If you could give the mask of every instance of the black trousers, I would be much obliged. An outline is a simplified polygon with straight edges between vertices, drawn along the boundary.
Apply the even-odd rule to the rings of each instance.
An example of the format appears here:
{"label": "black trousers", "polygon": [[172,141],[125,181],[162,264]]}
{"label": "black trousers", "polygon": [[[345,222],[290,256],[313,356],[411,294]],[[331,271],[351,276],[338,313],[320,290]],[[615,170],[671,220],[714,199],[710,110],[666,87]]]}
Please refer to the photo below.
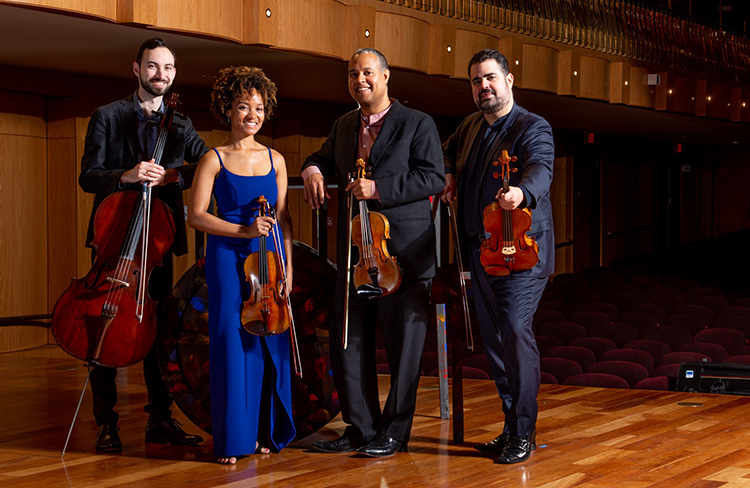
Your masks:
{"label": "black trousers", "polygon": [[532,326],[533,317],[547,282],[547,277],[537,278],[514,274],[503,277],[493,276],[486,273],[480,262],[480,244],[472,243],[470,250],[470,263],[475,307],[481,336],[500,398],[505,416],[504,432],[512,435],[529,436],[535,429],[538,411],[537,396],[540,384],[540,358]]}
{"label": "black trousers", "polygon": [[[157,354],[156,342],[143,361],[143,372],[148,394],[148,404],[143,408],[149,415],[149,419],[154,422],[169,420],[171,416],[170,408],[173,401],[161,375]],[[92,370],[90,379],[93,397],[93,411],[97,424],[114,423],[118,421],[119,415],[114,409],[117,402],[117,391],[116,384],[117,368],[97,366]],[[162,307],[164,299],[171,293],[173,268],[172,254],[168,252],[163,261],[163,266],[154,268],[149,279],[149,293],[151,297],[159,302],[157,310]],[[164,324],[157,320],[157,341]]]}
{"label": "black trousers", "polygon": [[[363,444],[370,441],[376,434],[381,433],[403,442],[408,442],[416,405],[417,386],[419,382],[421,355],[424,345],[428,316],[431,279],[402,283],[396,293],[376,299],[360,298],[351,286],[347,350],[342,347],[343,306],[337,306],[336,322],[331,325],[330,352],[334,380],[344,421],[348,424],[344,434],[355,441]],[[391,376],[390,388],[384,408],[381,413],[377,380],[375,327],[378,316],[381,322]],[[337,304],[343,304],[345,281],[340,279],[337,286]]]}

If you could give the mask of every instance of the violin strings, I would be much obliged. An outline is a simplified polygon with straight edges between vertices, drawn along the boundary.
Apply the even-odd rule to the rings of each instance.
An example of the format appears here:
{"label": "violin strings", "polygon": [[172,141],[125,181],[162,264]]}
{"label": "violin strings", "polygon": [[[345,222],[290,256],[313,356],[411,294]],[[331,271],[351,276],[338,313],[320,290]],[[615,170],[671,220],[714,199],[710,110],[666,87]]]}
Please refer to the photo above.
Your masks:
{"label": "violin strings", "polygon": [[374,267],[374,256],[372,246],[373,240],[369,223],[369,213],[365,201],[360,201],[360,219],[363,248],[362,252],[363,256],[363,262],[366,262],[368,268]]}

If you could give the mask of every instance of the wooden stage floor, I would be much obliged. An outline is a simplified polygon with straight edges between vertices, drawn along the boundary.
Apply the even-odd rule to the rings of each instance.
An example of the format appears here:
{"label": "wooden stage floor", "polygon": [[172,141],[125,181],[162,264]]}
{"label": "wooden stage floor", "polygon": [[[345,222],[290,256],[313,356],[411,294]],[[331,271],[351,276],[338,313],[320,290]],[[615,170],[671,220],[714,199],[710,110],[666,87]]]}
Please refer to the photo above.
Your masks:
{"label": "wooden stage floor", "polygon": [[[146,398],[140,364],[123,370],[118,374],[120,425],[124,449],[121,455],[97,455],[93,449],[96,427],[91,412],[90,390],[86,395],[64,462],[59,457],[86,373],[79,360],[0,356],[0,486],[5,487],[336,487],[538,487],[542,488],[593,487],[639,488],[644,487],[750,487],[750,397],[541,385],[538,448],[527,462],[511,466],[497,465],[471,448],[473,443],[492,439],[502,426],[499,404],[492,381],[465,380],[465,444],[451,444],[451,421],[439,419],[437,378],[422,378],[409,452],[382,459],[311,452],[309,446],[315,440],[336,438],[344,427],[339,417],[314,435],[296,442],[279,454],[249,456],[230,467],[215,464],[210,436],[198,447],[187,448],[143,443],[146,414],[141,410]],[[175,414],[189,432],[199,432],[178,410]],[[699,403],[703,406],[680,406],[680,402]],[[389,379],[383,375],[380,386],[385,386]]]}

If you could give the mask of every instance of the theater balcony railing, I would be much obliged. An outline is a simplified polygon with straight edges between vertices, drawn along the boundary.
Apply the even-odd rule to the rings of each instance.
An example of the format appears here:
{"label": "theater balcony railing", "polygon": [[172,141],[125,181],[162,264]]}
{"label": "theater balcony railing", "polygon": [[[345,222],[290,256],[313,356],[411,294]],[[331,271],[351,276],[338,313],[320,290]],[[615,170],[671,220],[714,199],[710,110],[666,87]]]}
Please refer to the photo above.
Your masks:
{"label": "theater balcony railing", "polygon": [[728,31],[717,24],[713,24],[647,3],[621,0],[379,0],[385,2],[508,31],[667,67],[734,81],[750,81],[750,40],[742,35]]}

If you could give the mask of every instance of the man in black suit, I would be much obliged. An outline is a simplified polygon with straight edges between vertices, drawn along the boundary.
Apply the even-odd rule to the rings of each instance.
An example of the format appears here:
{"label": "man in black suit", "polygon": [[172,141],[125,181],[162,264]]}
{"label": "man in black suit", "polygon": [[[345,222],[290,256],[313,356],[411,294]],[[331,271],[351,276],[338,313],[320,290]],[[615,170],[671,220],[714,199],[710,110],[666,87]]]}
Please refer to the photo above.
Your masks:
{"label": "man in black suit", "polygon": [[[170,294],[172,279],[172,253],[179,255],[187,253],[182,190],[190,186],[195,168],[194,164],[184,166],[184,160],[196,164],[207,149],[188,118],[176,115],[167,138],[166,145],[160,166],[152,158],[161,116],[165,112],[163,97],[168,91],[176,75],[175,55],[162,39],[151,39],[142,43],[133,66],[133,72],[139,81],[138,91],[128,97],[96,109],[88,125],[79,184],[85,192],[96,194],[90,220],[87,241],[89,246],[93,236],[95,214],[102,201],[113,192],[128,189],[140,190],[143,182],[148,182],[155,190],[154,196],[165,202],[174,212],[177,230],[173,247],[163,260],[163,266],[154,269],[149,280],[149,294],[153,299],[162,300]],[[176,419],[172,419],[170,408],[172,400],[160,374],[155,346],[143,361],[144,373],[149,402],[144,410],[150,414],[146,427],[146,441],[187,445],[193,445],[202,441],[202,437],[185,433]],[[121,452],[122,446],[118,433],[118,414],[113,410],[118,398],[115,381],[117,369],[96,366],[91,374],[95,418],[99,427],[96,444],[97,450],[103,452]],[[129,214],[122,219],[131,219]]]}
{"label": "man in black suit", "polygon": [[[319,208],[329,196],[325,188],[324,176],[337,175],[339,188],[337,313],[335,322],[331,324],[330,349],[333,373],[344,421],[349,424],[340,439],[312,443],[313,447],[324,452],[349,452],[357,450],[364,455],[380,457],[406,450],[413,418],[428,316],[430,282],[435,270],[435,233],[428,198],[442,190],[444,178],[439,137],[433,120],[426,114],[407,108],[388,96],[389,69],[385,57],[374,49],[365,48],[357,51],[350,60],[348,70],[349,92],[361,108],[339,118],[319,151],[308,157],[303,167],[306,201],[314,208]],[[403,269],[402,283],[395,293],[374,299],[360,296],[350,287],[348,349],[342,348],[342,328],[346,277],[348,191],[359,201],[366,199],[369,209],[383,213],[390,222],[389,252]],[[391,386],[384,410],[380,410],[375,355],[375,324],[378,314],[383,332],[391,375]],[[355,171],[358,157],[366,161],[369,177],[348,183],[347,174]],[[353,263],[357,262],[355,249]]]}
{"label": "man in black suit", "polygon": [[[479,451],[497,456],[496,463],[507,464],[525,461],[536,447],[535,438],[538,407],[536,398],[540,381],[539,355],[532,327],[532,320],[548,278],[554,272],[554,241],[551,205],[549,194],[553,174],[554,146],[551,128],[545,120],[515,104],[512,89],[514,79],[505,56],[495,50],[483,50],[473,55],[468,68],[474,101],[480,110],[464,119],[456,131],[443,145],[445,160],[446,184],[441,197],[444,201],[459,200],[459,231],[468,242],[470,268],[475,295],[474,300],[481,336],[502,403],[505,420],[504,429],[494,440],[473,446]],[[532,223],[528,234],[536,239],[539,249],[539,261],[531,269],[500,276],[488,274],[480,262],[480,245],[486,237],[483,222],[483,210],[496,200],[504,210],[527,209],[532,210]],[[503,192],[497,168],[490,163],[498,160],[504,150],[517,159],[511,163],[509,192]]]}

